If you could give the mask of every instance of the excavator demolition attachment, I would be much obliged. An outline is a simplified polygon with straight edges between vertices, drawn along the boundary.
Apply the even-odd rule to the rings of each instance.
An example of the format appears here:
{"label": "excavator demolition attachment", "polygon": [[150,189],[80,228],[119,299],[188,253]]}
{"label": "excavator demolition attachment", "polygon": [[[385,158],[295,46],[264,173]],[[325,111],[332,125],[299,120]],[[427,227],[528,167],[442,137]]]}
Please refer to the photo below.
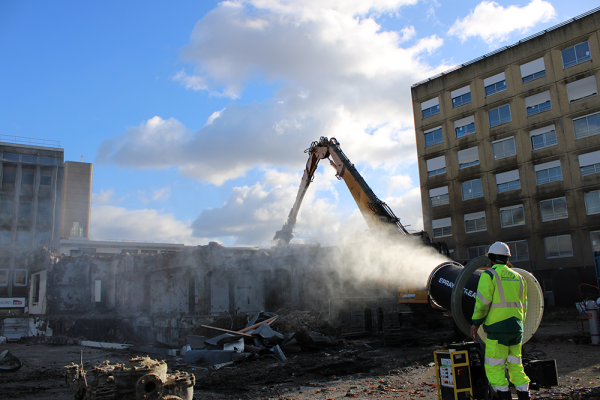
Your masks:
{"label": "excavator demolition attachment", "polygon": [[[302,201],[311,182],[320,160],[327,159],[334,168],[338,179],[343,179],[363,216],[372,234],[394,238],[395,237],[408,235],[419,236],[426,245],[434,247],[441,255],[448,255],[448,248],[445,242],[432,242],[427,233],[423,231],[413,234],[409,233],[387,204],[380,200],[374,193],[354,166],[343,152],[337,139],[333,138],[321,137],[319,141],[312,142],[310,148],[305,151],[309,156],[296,199],[286,221],[281,230],[277,231],[273,239],[277,245],[286,245],[292,240],[297,217]],[[428,304],[427,291],[422,289],[398,287],[398,303],[411,305],[418,304]],[[379,282],[384,286],[389,287],[385,283]]]}
{"label": "excavator demolition attachment", "polygon": [[[379,199],[341,149],[340,144],[336,138],[321,137],[319,141],[315,141],[305,151],[309,156],[296,199],[286,221],[281,230],[277,231],[273,239],[279,244],[287,244],[292,240],[297,217],[302,201],[311,182],[320,160],[327,159],[334,168],[338,179],[343,179],[363,216],[371,232],[375,234],[392,236],[397,235],[410,235],[406,229],[387,204]],[[412,235],[420,236],[424,243],[434,247],[440,254],[447,255],[449,250],[444,242],[432,242],[426,232],[422,231]]]}

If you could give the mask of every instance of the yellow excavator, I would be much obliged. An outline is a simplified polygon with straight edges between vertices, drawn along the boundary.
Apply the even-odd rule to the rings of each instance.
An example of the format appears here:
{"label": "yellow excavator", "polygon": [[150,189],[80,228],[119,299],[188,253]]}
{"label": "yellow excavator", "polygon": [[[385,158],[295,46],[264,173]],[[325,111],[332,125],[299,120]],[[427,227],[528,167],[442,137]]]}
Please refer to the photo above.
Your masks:
{"label": "yellow excavator", "polygon": [[[390,236],[399,235],[411,235],[402,224],[387,204],[379,199],[341,149],[340,144],[336,138],[321,137],[319,141],[315,141],[305,151],[309,156],[296,199],[286,221],[281,230],[276,232],[273,240],[280,244],[286,244],[291,241],[298,213],[302,202],[308,188],[314,177],[319,161],[327,158],[336,171],[336,178],[344,180],[367,224],[372,233]],[[427,292],[423,290],[417,290],[413,288],[398,287],[398,303],[403,304],[428,304]],[[434,247],[440,254],[448,255],[448,246],[443,242],[432,242],[426,232],[423,231],[412,235],[420,236],[424,243]]]}

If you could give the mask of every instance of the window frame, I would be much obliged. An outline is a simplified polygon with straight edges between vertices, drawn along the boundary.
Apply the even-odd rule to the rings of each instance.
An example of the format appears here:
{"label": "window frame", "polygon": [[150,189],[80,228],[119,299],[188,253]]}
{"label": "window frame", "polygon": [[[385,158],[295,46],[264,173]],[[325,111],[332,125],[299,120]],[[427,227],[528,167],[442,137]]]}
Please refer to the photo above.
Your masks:
{"label": "window frame", "polygon": [[[550,167],[545,169],[537,170],[535,171],[536,177],[536,186],[540,186],[546,184],[563,180],[562,169],[560,164],[559,166],[555,167]],[[538,174],[545,171],[547,171],[548,175],[548,181],[546,181],[540,182],[540,180]],[[560,179],[557,178],[553,179],[552,178],[550,174],[551,171],[555,171],[557,168],[560,173]]]}
{"label": "window frame", "polygon": [[[499,211],[500,218],[501,228],[506,228],[525,225],[524,205],[520,205],[500,208]],[[510,212],[511,216],[511,219],[512,223],[508,225],[505,225],[504,222],[503,213],[506,212]],[[520,222],[515,222],[515,217],[513,213],[516,210],[521,210],[523,217],[522,221],[519,223]]]}
{"label": "window frame", "polygon": [[[590,46],[589,45],[589,40],[588,40],[581,42],[574,45],[566,48],[563,50],[561,50],[561,59],[563,67],[563,70],[579,64],[592,59],[591,50]],[[587,46],[587,48],[589,55],[586,59],[585,57],[579,60],[577,58],[577,54],[576,47],[583,44],[585,43]],[[564,53],[565,52],[571,49],[573,49],[575,57],[575,62],[565,66]]]}
{"label": "window frame", "polygon": [[[465,105],[472,102],[472,98],[471,93],[470,91],[466,93],[458,96],[451,99],[452,103],[452,108],[461,107],[459,106]],[[455,99],[461,99],[460,104],[455,104]],[[467,101],[467,97],[468,95],[468,99]]]}
{"label": "window frame", "polygon": [[[512,115],[510,109],[510,103],[507,103],[493,109],[488,110],[488,114],[489,126],[491,128],[507,123],[512,122]],[[509,113],[508,119],[504,119],[504,121],[500,116],[500,110],[505,107],[508,107],[508,115]],[[495,111],[498,111],[498,123],[493,124],[492,121],[491,117],[491,113]]]}
{"label": "window frame", "polygon": [[[514,136],[513,136],[502,139],[491,142],[492,146],[492,150],[494,161],[515,156],[516,156],[516,142]],[[514,149],[514,153],[507,152],[505,148],[505,142],[506,144],[508,142],[512,140],[512,144]],[[495,148],[497,144],[502,144],[502,149],[503,151],[502,156],[498,155],[495,154]]]}
{"label": "window frame", "polygon": [[[451,218],[449,219],[450,225],[446,225],[438,227],[439,228],[434,228],[435,222],[438,221],[448,219],[446,218],[440,218],[442,219],[432,220],[432,234],[433,238],[437,238],[444,237],[452,236],[452,231]],[[437,236],[436,233],[441,233]]]}
{"label": "window frame", "polygon": [[[591,215],[600,214],[600,190],[596,190],[588,192],[584,192],[584,199],[586,210],[586,215]],[[590,207],[588,204],[588,195],[592,195],[590,194],[595,193],[598,198],[598,201],[597,212],[590,212]],[[595,210],[595,209],[596,208],[592,209]]]}
{"label": "window frame", "polygon": [[[542,149],[547,147],[551,147],[557,145],[557,139],[556,130],[554,129],[552,130],[533,135],[530,135],[530,140],[532,147],[532,151],[534,151]],[[542,136],[543,138],[543,146],[537,147],[536,148],[534,143],[533,138],[538,137],[539,137]],[[554,143],[552,143],[548,144],[548,140],[546,135],[550,133],[554,133]]]}
{"label": "window frame", "polygon": [[[437,144],[443,143],[443,131],[442,126],[440,126],[433,129],[426,131],[424,131],[425,147],[430,147]],[[428,144],[428,134],[433,139],[433,143]],[[437,135],[435,135],[439,133],[439,139],[437,142],[436,139]]]}
{"label": "window frame", "polygon": [[[564,197],[560,197],[549,199],[539,201],[540,213],[540,217],[542,222],[547,222],[564,219],[568,219],[568,207],[565,195]],[[564,200],[565,208],[565,216],[557,216],[555,204],[555,200]],[[543,206],[542,203],[546,203],[551,201],[552,209],[552,218],[544,218]]]}
{"label": "window frame", "polygon": [[506,79],[499,81],[485,87],[484,88],[487,97],[501,92],[507,90],[507,86]]}
{"label": "window frame", "polygon": [[[461,182],[461,193],[462,201],[470,200],[476,198],[483,197],[483,189],[482,178],[475,178],[477,179],[468,180],[470,181]],[[473,186],[472,183],[476,181],[480,181],[481,183],[481,195],[475,197],[475,193],[477,193],[473,190]],[[470,188],[473,194],[472,196],[468,197],[465,198],[464,185],[468,183],[471,183],[471,188]]]}
{"label": "window frame", "polygon": [[[589,117],[593,117],[595,116],[600,119],[600,112],[596,112],[596,113],[589,114],[584,116],[572,119],[573,126],[575,138],[575,140],[581,139],[599,134],[600,134],[600,120],[597,130],[592,133],[591,134],[589,122]],[[586,120],[587,131],[585,135],[578,135],[576,127],[576,121],[579,121],[583,119],[587,119]]]}
{"label": "window frame", "polygon": [[[543,238],[545,254],[546,255],[546,259],[563,258],[573,257],[574,256],[572,240],[570,233],[565,235],[561,235],[551,236]],[[570,254],[566,252],[563,253],[565,254],[561,254],[561,252],[559,238],[568,236],[571,248]],[[547,241],[550,239],[556,239],[556,243],[558,251],[558,255],[554,256],[549,256],[549,253],[547,247]]]}
{"label": "window frame", "polygon": [[[526,240],[519,240],[515,241],[505,242],[509,247],[511,251],[511,256],[510,258],[512,262],[527,261],[529,260],[529,256],[528,241]],[[527,252],[525,257],[524,258],[520,257],[517,244],[519,243],[524,243],[527,249]]]}
{"label": "window frame", "polygon": [[[464,216],[465,234],[469,234],[474,233],[487,231],[487,221],[486,216],[484,211],[483,217],[467,219],[468,215],[480,214],[478,213],[465,214]],[[473,229],[469,231],[468,222],[473,222]]]}
{"label": "window frame", "polygon": [[[467,248],[467,258],[471,260],[478,257],[483,256],[488,252],[490,246],[488,245],[481,245],[477,246],[472,246]],[[477,254],[475,257],[471,257],[471,255],[469,255],[469,251],[473,249],[477,249]],[[480,250],[483,248],[483,251]]]}

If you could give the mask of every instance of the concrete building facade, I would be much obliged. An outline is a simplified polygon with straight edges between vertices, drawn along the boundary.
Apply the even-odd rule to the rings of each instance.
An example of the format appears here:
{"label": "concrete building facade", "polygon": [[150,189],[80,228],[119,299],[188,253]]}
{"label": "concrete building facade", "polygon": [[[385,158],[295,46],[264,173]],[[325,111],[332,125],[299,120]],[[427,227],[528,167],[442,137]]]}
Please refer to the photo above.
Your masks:
{"label": "concrete building facade", "polygon": [[62,196],[64,151],[59,142],[6,136],[2,135],[0,141],[0,298],[16,298],[20,306],[28,292],[29,276],[24,260],[27,254],[42,246],[55,247],[59,246]]}
{"label": "concrete building facade", "polygon": [[60,238],[65,239],[72,237],[78,237],[89,238],[90,232],[91,209],[92,187],[93,164],[89,163],[65,161],[64,166],[64,170],[65,182],[63,190],[63,202],[62,206],[63,210],[61,224],[61,229]]}
{"label": "concrete building facade", "polygon": [[585,14],[457,67],[450,71],[413,85],[412,93],[424,221],[424,228],[435,241],[447,241],[454,259],[468,259],[485,254],[487,246],[498,239],[510,244],[514,266],[535,271],[551,303],[558,288],[568,282],[571,291],[578,281],[597,284],[594,251],[600,251],[600,98],[597,93],[600,76],[600,7]]}

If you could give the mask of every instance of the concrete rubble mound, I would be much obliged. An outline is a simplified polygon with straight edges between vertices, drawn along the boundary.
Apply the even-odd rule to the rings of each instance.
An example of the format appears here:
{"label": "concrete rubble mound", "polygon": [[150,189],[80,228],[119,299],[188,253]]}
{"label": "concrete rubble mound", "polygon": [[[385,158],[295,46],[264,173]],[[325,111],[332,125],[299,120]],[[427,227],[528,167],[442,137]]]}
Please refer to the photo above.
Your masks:
{"label": "concrete rubble mound", "polygon": [[167,364],[163,361],[158,361],[147,357],[135,357],[123,364],[111,364],[108,360],[88,371],[84,370],[83,364],[71,364],[65,367],[66,371],[65,379],[73,393],[76,400],[112,399],[117,400],[144,400],[148,399],[161,400],[193,400],[194,375],[186,372],[176,371],[172,374],[167,373]]}

